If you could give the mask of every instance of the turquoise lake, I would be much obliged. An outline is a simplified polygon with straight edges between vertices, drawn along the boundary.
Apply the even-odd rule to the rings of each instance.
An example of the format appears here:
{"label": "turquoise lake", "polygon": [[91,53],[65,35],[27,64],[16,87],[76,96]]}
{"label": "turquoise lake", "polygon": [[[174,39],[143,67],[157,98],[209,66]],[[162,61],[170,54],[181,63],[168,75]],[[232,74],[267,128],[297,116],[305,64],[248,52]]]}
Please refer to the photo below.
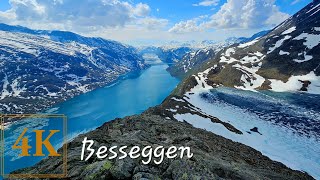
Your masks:
{"label": "turquoise lake", "polygon": [[[178,84],[179,80],[171,76],[166,70],[168,66],[164,64],[154,65],[147,69],[139,73],[130,74],[112,85],[106,86],[76,97],[49,109],[44,113],[53,114],[64,114],[68,119],[68,139],[72,139],[78,135],[92,130],[113,119],[141,113],[150,107],[160,104]],[[57,119],[26,119],[14,123],[5,130],[5,172],[8,173],[21,168],[30,166],[38,162],[43,158],[39,157],[17,157],[21,150],[12,151],[11,147],[24,128],[35,129],[45,129],[43,130],[57,129],[62,130],[62,125],[61,120],[57,124]],[[55,147],[61,147],[62,137],[53,137],[50,140]],[[27,136],[33,136],[30,132]],[[31,144],[35,142],[30,142]]]}

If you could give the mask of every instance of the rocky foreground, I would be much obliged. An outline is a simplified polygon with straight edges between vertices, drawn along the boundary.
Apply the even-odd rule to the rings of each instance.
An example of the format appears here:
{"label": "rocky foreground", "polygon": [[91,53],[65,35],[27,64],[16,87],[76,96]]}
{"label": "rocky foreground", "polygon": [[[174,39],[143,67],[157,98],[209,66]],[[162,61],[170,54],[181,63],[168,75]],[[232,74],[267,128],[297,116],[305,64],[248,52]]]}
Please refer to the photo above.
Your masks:
{"label": "rocky foreground", "polygon": [[[168,98],[162,105],[148,110],[142,114],[114,120],[105,124],[91,132],[81,135],[68,144],[68,178],[73,179],[181,179],[314,179],[306,173],[293,170],[278,162],[273,161],[252,148],[232,141],[204,130],[195,128],[186,122],[181,122],[174,120],[170,117],[169,111],[164,110],[169,106],[173,106]],[[151,147],[160,146],[169,147],[173,145],[178,146],[189,146],[194,154],[191,159],[165,159],[162,164],[158,165],[153,164],[143,165],[140,158],[136,159],[131,159],[128,157],[122,160],[100,160],[93,158],[86,162],[80,160],[82,144],[84,137],[95,141],[95,149],[101,146],[105,146],[110,147],[114,145],[121,146],[125,145],[130,147],[136,145],[143,147],[150,145]],[[56,158],[49,158],[42,161],[32,167],[20,170],[14,173],[28,173],[32,174],[41,173],[61,173],[63,162]],[[217,118],[213,123],[219,123]]]}

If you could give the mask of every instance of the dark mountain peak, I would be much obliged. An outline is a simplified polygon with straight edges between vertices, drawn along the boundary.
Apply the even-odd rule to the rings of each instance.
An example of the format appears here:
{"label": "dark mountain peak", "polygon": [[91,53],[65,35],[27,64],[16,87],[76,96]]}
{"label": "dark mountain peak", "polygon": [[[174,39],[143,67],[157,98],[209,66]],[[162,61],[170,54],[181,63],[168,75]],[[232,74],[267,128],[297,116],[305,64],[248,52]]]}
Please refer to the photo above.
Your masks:
{"label": "dark mountain peak", "polygon": [[[247,90],[263,90],[267,89],[279,92],[288,91],[305,91],[316,94],[320,94],[320,15],[320,4],[314,2],[309,4],[304,8],[259,39],[255,39],[249,42],[238,45],[234,45],[220,52],[212,59],[208,63],[202,64],[201,72],[205,71],[209,73],[199,73],[202,79],[206,79],[207,84],[214,87],[222,85]],[[181,91],[175,91],[183,93],[191,88],[190,83],[194,82],[190,76],[180,87]]]}

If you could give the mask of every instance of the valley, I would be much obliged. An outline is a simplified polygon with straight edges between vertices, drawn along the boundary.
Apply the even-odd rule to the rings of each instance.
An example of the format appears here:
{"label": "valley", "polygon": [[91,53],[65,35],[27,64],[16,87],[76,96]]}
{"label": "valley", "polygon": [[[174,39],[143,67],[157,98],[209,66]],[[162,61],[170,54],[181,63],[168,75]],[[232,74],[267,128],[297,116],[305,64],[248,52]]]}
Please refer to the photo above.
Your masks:
{"label": "valley", "polygon": [[[134,48],[123,46],[124,49],[134,53],[134,68],[124,68],[126,73],[130,72],[136,75],[122,81],[114,85],[96,89],[51,107],[46,113],[65,114],[69,117],[68,168],[68,176],[72,179],[98,179],[215,179],[319,179],[320,125],[319,113],[320,71],[319,55],[320,49],[320,1],[314,1],[272,30],[256,34],[251,38],[220,43],[209,42],[210,46],[194,49],[192,45]],[[92,147],[121,145],[157,147],[160,143],[166,148],[173,146],[189,146],[194,154],[193,158],[167,159],[159,166],[152,163],[147,166],[141,163],[141,159],[101,160],[94,158],[87,162],[80,162],[81,143],[85,136],[97,142]],[[37,159],[20,167],[11,167],[10,172],[27,173],[47,173],[58,172],[64,164],[61,160],[51,157],[44,159]],[[15,131],[24,126],[54,127],[59,128],[55,123],[45,120],[36,125],[28,119],[9,126],[8,135],[15,139]],[[16,95],[19,91],[10,91],[4,88],[2,95],[5,99]],[[7,164],[10,160],[25,161],[22,159],[15,159],[16,155],[8,153]],[[4,76],[3,87],[9,87],[6,76]],[[30,48],[22,48],[22,53],[30,53]],[[146,65],[145,60],[152,66],[146,70],[142,70]],[[121,68],[129,62],[119,61]],[[16,90],[15,83],[11,83],[10,88]],[[60,148],[59,140],[55,140],[55,145]],[[181,82],[170,74],[181,79]],[[6,47],[13,45],[8,43]],[[47,94],[53,93],[49,90]]]}

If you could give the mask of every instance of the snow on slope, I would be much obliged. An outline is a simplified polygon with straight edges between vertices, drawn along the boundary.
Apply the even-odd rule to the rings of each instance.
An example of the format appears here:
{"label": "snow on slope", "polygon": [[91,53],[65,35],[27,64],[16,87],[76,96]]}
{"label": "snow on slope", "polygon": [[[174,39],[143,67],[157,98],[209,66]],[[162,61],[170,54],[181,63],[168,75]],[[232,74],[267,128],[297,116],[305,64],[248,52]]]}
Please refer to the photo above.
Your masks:
{"label": "snow on slope", "polygon": [[[136,53],[134,48],[126,46],[113,41],[109,41],[99,38],[87,38],[68,32],[58,32],[58,35],[54,36],[45,31],[44,35],[40,34],[19,32],[2,30],[3,24],[0,27],[0,112],[5,113],[33,113],[38,112],[56,103],[64,101],[67,99],[105,85],[115,80],[121,75],[133,71],[141,70],[144,66],[144,60]],[[17,28],[18,27],[5,25],[5,27]],[[70,38],[70,33],[75,38]],[[29,30],[32,32],[40,32]]]}
{"label": "snow on slope", "polygon": [[[304,107],[290,104],[284,100],[278,99],[266,94],[255,92],[235,90],[224,88],[213,89],[207,82],[207,73],[217,67],[213,67],[205,71],[194,76],[197,83],[192,89],[184,94],[183,98],[174,97],[170,99],[178,103],[183,102],[188,103],[189,110],[182,112],[178,110],[182,107],[172,105],[172,108],[166,109],[175,115],[172,115],[176,120],[189,123],[197,128],[201,128],[237,142],[239,142],[254,148],[273,160],[281,162],[291,168],[297,170],[305,171],[317,179],[320,179],[320,161],[319,157],[320,147],[320,134],[319,130],[320,124],[320,112],[316,110],[304,109]],[[212,121],[211,117],[215,117],[222,121],[231,125],[242,133],[237,133],[229,129],[225,124]]]}
{"label": "snow on slope", "polygon": [[[189,123],[195,127],[204,129],[227,138],[247,145],[261,152],[273,160],[281,162],[291,168],[307,172],[315,178],[320,180],[320,108],[319,104],[320,84],[320,34],[318,27],[320,27],[320,8],[319,1],[310,4],[266,35],[250,42],[232,46],[222,51],[213,59],[203,64],[203,68],[193,75],[183,81],[175,92],[176,96],[167,100],[164,104],[168,112],[166,117]],[[308,93],[299,93],[301,91]]]}
{"label": "snow on slope", "polygon": [[[200,116],[188,113],[184,114],[177,114],[173,117],[180,121],[185,121],[191,124],[195,127],[207,130],[237,142],[239,142],[254,148],[273,160],[281,162],[293,169],[309,172],[308,173],[319,180],[320,174],[318,170],[320,169],[320,161],[319,157],[320,147],[320,143],[319,138],[298,135],[294,130],[279,126],[267,121],[254,113],[249,113],[244,109],[221,102],[222,103],[209,103],[202,99],[199,92],[193,95],[189,95],[184,99],[196,107],[201,109],[201,111],[207,114],[218,118],[223,121],[230,123],[236,128],[245,133],[239,134],[230,131],[221,124],[213,123],[210,119],[201,117]],[[259,133],[255,133],[251,131],[254,127],[258,128]]]}
{"label": "snow on slope", "polygon": [[51,51],[57,53],[68,55],[76,55],[74,54],[79,53],[89,56],[92,51],[94,48],[83,44],[79,44],[75,42],[62,44],[64,43],[62,43],[53,41],[49,39],[32,35],[20,33],[13,33],[4,31],[0,31],[1,45],[1,49],[5,51],[4,47],[7,48],[11,48],[14,50],[18,49],[19,51],[27,53],[36,56],[38,56],[40,52],[39,49],[43,48]]}
{"label": "snow on slope", "polygon": [[236,46],[232,46],[224,50],[215,57],[206,67],[217,65],[220,67],[218,71],[213,72],[209,74],[208,78],[210,82],[240,89],[253,91],[262,90],[272,90],[277,92],[292,91],[290,92],[302,91],[314,94],[320,94],[320,32],[318,31],[320,24],[320,9],[319,2],[315,2],[310,4],[293,16],[281,24],[264,36],[243,44]]}

